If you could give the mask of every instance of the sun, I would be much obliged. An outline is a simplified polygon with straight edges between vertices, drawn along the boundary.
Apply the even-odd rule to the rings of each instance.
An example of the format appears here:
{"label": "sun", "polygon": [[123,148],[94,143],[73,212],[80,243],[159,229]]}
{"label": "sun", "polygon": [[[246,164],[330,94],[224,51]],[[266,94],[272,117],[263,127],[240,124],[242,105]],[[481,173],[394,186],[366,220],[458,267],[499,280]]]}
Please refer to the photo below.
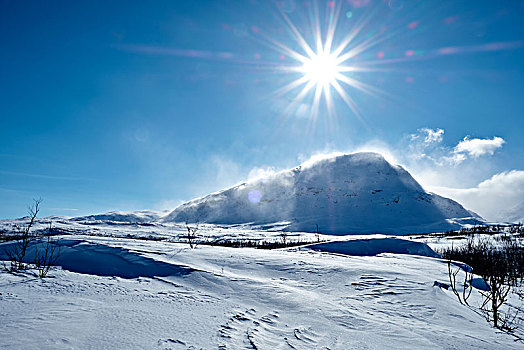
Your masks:
{"label": "sun", "polygon": [[357,57],[377,43],[372,37],[357,41],[355,40],[364,25],[365,21],[340,35],[336,35],[337,22],[340,16],[341,5],[328,6],[326,28],[322,29],[318,11],[313,9],[310,35],[305,37],[284,11],[282,16],[296,45],[294,49],[280,41],[268,38],[270,45],[281,53],[282,57],[287,57],[289,63],[280,65],[280,69],[296,75],[286,84],[274,92],[277,98],[290,94],[295,95],[284,110],[284,114],[292,114],[306,107],[313,120],[318,116],[322,100],[324,101],[328,116],[335,116],[335,96],[341,99],[351,110],[358,119],[362,120],[357,104],[353,96],[348,93],[352,88],[370,94],[377,93],[378,89],[365,83],[357,78],[357,74],[371,71],[370,67],[364,67],[354,62]]}
{"label": "sun", "polygon": [[319,52],[308,58],[298,70],[304,74],[304,76],[309,82],[313,82],[315,85],[320,86],[324,89],[329,88],[329,86],[335,82],[342,69],[337,63],[336,56],[332,54],[323,52]]}

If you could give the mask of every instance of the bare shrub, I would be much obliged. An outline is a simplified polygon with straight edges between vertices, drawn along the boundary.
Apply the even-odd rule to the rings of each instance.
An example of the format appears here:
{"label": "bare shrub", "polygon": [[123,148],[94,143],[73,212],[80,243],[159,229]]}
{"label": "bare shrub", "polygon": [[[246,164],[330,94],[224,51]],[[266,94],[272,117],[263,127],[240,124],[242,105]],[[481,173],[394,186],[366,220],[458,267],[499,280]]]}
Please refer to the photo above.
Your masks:
{"label": "bare shrub", "polygon": [[280,239],[283,246],[287,246],[287,243],[288,233],[284,231],[283,230],[280,234]]}
{"label": "bare shrub", "polygon": [[472,290],[471,282],[472,276],[471,268],[468,266],[464,266],[464,279],[460,281],[462,281],[462,293],[458,292],[460,288],[457,287],[457,276],[462,269],[460,266],[455,269],[451,267],[452,263],[450,259],[448,262],[448,272],[450,284],[451,289],[458,299],[461,304],[469,306],[468,301],[471,294]]}
{"label": "bare shrub", "polygon": [[34,264],[38,272],[38,276],[41,278],[45,278],[49,272],[50,268],[56,262],[59,253],[57,249],[58,247],[52,239],[52,224],[50,223],[47,233],[45,235],[46,239],[43,243],[43,247],[42,252],[39,248],[36,253],[35,257]]}
{"label": "bare shrub", "polygon": [[29,265],[25,263],[27,250],[30,244],[35,238],[30,232],[32,227],[39,212],[42,199],[34,199],[34,204],[28,207],[29,222],[25,228],[19,230],[18,238],[13,248],[6,252],[11,266],[7,266],[4,262],[4,267],[7,271],[11,272],[15,272],[27,269]]}
{"label": "bare shrub", "polygon": [[[524,277],[524,249],[516,238],[509,235],[503,235],[495,245],[494,240],[469,238],[466,244],[456,248],[452,247],[440,252],[443,257],[449,259],[448,270],[451,286],[454,293],[458,298],[460,302],[466,304],[471,290],[466,295],[466,290],[471,288],[471,273],[468,280],[467,265],[471,266],[474,273],[482,277],[487,285],[486,291],[480,291],[483,297],[483,301],[480,307],[488,321],[495,327],[503,331],[510,333],[516,329],[515,321],[521,308],[507,304],[509,293],[517,292],[517,288],[522,285],[522,281]],[[458,290],[456,282],[457,271],[450,268],[451,260],[458,260],[466,264],[465,269],[466,277],[462,283],[462,294]]]}
{"label": "bare shrub", "polygon": [[191,249],[193,249],[197,247],[199,243],[198,238],[199,240],[199,236],[198,232],[199,228],[199,223],[197,222],[192,225],[194,226],[190,226],[190,225],[186,219],[185,225],[186,225],[187,232],[187,236],[183,237],[186,238]]}

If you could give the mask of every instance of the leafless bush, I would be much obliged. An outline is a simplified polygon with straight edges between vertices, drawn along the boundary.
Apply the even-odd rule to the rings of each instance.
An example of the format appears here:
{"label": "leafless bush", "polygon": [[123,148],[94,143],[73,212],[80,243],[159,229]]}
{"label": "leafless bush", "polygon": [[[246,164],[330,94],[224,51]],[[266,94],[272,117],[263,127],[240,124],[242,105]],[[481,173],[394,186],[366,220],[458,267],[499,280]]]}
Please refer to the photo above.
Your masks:
{"label": "leafless bush", "polygon": [[199,236],[198,232],[199,228],[199,223],[197,222],[192,225],[194,226],[190,226],[190,225],[186,219],[185,225],[186,225],[187,232],[187,236],[183,237],[186,238],[191,249],[193,249],[197,247],[199,243],[198,238],[199,240]]}
{"label": "leafless bush", "polygon": [[467,266],[464,267],[464,278],[462,282],[462,293],[458,292],[460,288],[457,288],[457,275],[462,269],[459,265],[456,269],[451,267],[452,263],[450,259],[448,262],[448,272],[451,289],[458,299],[461,304],[469,306],[468,301],[472,291],[471,281],[472,277],[471,267]]}
{"label": "leafless bush", "polygon": [[42,199],[34,199],[34,204],[28,207],[29,222],[25,228],[19,230],[19,235],[17,240],[13,248],[6,252],[6,254],[10,263],[10,266],[7,266],[4,262],[4,267],[7,271],[11,272],[15,272],[27,269],[29,266],[26,262],[25,264],[27,250],[30,244],[35,238],[30,232],[32,227],[39,212]]}
{"label": "leafless bush", "polygon": [[283,230],[280,234],[280,239],[283,246],[286,246],[287,245],[287,241],[288,233],[284,231]]}
{"label": "leafless bush", "polygon": [[4,268],[10,272],[15,272],[35,268],[39,277],[42,278],[46,277],[51,267],[56,261],[59,252],[56,243],[52,238],[52,224],[50,223],[47,232],[44,232],[41,246],[37,243],[31,248],[35,250],[33,260],[28,255],[28,248],[38,237],[30,232],[34,224],[37,216],[40,210],[40,206],[42,199],[35,199],[33,204],[28,208],[29,218],[29,223],[22,229],[18,229],[17,239],[13,246],[6,254],[9,260],[9,267],[4,262]]}
{"label": "leafless bush", "polygon": [[45,278],[49,271],[51,266],[55,263],[59,253],[57,249],[58,246],[53,242],[52,238],[52,225],[50,222],[49,228],[45,236],[46,238],[44,243],[43,241],[43,247],[42,251],[37,250],[35,257],[34,264],[38,272],[39,278]]}
{"label": "leafless bush", "polygon": [[[450,262],[448,264],[448,271],[452,290],[461,303],[467,304],[467,299],[471,292],[471,272],[468,277],[468,265],[473,268],[473,272],[483,278],[487,286],[485,291],[480,291],[483,297],[480,307],[486,318],[495,327],[503,331],[510,333],[516,329],[515,321],[521,309],[520,307],[512,306],[507,303],[510,293],[515,292],[522,284],[524,276],[524,248],[515,237],[508,235],[498,240],[496,245],[493,240],[471,238],[462,246],[441,251],[442,256],[450,260],[457,260],[465,263],[466,277],[462,284],[463,289],[462,294],[458,292],[456,281],[457,271],[451,269]],[[465,291],[469,288],[469,292]]]}

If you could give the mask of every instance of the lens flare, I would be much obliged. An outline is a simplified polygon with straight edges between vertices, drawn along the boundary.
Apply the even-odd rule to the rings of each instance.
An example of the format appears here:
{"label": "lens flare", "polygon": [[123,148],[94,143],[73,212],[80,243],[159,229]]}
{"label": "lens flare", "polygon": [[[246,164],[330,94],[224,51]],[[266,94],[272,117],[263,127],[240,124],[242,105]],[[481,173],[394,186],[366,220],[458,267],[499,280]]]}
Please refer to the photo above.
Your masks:
{"label": "lens flare", "polygon": [[259,203],[262,197],[262,193],[260,191],[255,189],[256,190],[253,190],[249,191],[248,196],[248,200],[252,203]]}

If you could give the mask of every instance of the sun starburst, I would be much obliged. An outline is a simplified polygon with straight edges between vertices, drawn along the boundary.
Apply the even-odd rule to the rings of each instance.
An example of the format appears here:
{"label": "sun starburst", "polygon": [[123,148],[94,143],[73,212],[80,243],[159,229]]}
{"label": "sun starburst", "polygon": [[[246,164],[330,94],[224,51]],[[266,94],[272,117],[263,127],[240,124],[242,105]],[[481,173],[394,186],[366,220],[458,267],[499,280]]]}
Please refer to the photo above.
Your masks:
{"label": "sun starburst", "polygon": [[[335,114],[334,101],[335,94],[350,108],[355,116],[362,120],[361,114],[354,99],[348,94],[347,89],[356,89],[372,95],[381,91],[357,79],[353,74],[357,72],[364,72],[374,70],[355,64],[351,61],[364,51],[377,44],[380,40],[373,36],[357,42],[355,39],[361,31],[366,21],[365,17],[354,25],[352,29],[344,35],[336,34],[337,24],[340,17],[341,2],[327,8],[325,26],[321,26],[320,16],[317,2],[313,2],[314,6],[310,8],[310,22],[306,31],[310,29],[313,33],[309,37],[309,42],[285,12],[280,12],[297,48],[293,49],[281,42],[266,37],[271,46],[290,59],[294,63],[288,64],[283,64],[280,68],[285,71],[296,73],[295,78],[290,81],[276,91],[276,96],[293,94],[293,98],[285,112],[290,113],[306,103],[313,120],[317,118],[322,100],[327,108],[328,115]],[[313,96],[310,101],[307,96]]]}

